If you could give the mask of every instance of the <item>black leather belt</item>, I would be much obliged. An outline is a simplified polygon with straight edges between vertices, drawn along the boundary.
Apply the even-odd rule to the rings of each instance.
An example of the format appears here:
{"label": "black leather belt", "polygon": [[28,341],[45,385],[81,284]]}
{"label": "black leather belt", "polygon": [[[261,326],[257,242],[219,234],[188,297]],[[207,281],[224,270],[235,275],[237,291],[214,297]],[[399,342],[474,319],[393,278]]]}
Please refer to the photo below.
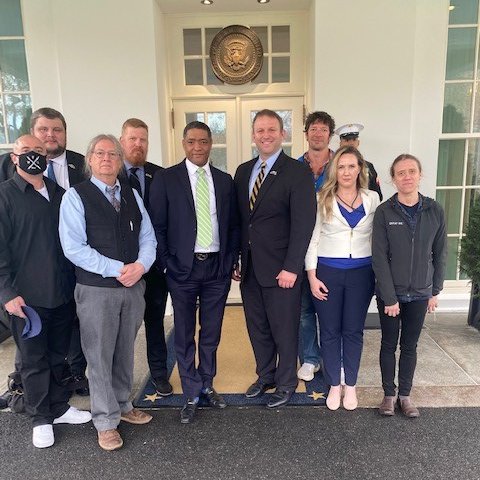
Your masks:
{"label": "black leather belt", "polygon": [[214,257],[212,256],[217,256],[219,252],[211,252],[209,253],[194,253],[194,257],[198,260],[200,261],[204,261],[208,259]]}

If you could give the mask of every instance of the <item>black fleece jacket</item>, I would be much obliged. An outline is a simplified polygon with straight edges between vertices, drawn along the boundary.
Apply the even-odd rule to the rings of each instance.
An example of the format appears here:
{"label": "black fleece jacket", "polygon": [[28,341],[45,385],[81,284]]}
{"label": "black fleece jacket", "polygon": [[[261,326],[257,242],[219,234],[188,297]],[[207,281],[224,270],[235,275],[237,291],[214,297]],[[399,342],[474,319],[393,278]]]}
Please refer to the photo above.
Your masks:
{"label": "black fleece jacket", "polygon": [[417,213],[417,222],[414,232],[409,226],[408,219],[397,203],[397,193],[378,207],[375,213],[373,225],[372,250],[372,259],[376,280],[376,293],[388,307],[398,302],[398,296],[428,298],[436,295],[442,290],[445,271],[447,244],[445,220],[443,209],[434,199],[422,196],[422,207]]}

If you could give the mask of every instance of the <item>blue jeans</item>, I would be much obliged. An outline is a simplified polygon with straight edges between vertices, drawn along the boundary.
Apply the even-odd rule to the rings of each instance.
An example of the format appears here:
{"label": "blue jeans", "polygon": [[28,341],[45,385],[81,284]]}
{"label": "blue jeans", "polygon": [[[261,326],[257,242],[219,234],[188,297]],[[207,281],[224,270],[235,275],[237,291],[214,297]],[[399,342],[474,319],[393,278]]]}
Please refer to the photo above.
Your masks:
{"label": "blue jeans", "polygon": [[321,354],[319,342],[318,328],[318,321],[314,305],[306,272],[303,275],[301,289],[301,310],[299,336],[299,356],[301,364],[306,363],[315,365],[319,365],[321,360]]}

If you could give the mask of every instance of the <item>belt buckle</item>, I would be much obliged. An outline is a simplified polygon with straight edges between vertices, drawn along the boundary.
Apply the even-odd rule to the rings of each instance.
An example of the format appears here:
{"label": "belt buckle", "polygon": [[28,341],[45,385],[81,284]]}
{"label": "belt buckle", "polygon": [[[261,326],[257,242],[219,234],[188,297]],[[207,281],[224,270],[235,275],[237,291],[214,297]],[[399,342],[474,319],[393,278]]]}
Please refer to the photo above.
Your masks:
{"label": "belt buckle", "polygon": [[196,258],[200,261],[205,261],[208,257],[209,256],[208,253],[195,253]]}

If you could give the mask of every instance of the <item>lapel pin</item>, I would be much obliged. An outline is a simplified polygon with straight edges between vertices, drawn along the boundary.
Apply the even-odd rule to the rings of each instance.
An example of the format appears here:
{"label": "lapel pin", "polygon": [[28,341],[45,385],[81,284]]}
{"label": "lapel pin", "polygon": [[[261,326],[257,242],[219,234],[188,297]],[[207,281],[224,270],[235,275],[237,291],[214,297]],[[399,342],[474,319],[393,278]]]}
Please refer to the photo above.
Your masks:
{"label": "lapel pin", "polygon": [[152,178],[152,175],[149,173],[145,173],[145,177],[146,176],[150,178]]}
{"label": "lapel pin", "polygon": [[72,169],[76,169],[75,165],[73,164],[68,164],[68,167]]}
{"label": "lapel pin", "polygon": [[270,171],[269,174],[271,175],[275,175],[276,176],[277,175],[277,171]]}

